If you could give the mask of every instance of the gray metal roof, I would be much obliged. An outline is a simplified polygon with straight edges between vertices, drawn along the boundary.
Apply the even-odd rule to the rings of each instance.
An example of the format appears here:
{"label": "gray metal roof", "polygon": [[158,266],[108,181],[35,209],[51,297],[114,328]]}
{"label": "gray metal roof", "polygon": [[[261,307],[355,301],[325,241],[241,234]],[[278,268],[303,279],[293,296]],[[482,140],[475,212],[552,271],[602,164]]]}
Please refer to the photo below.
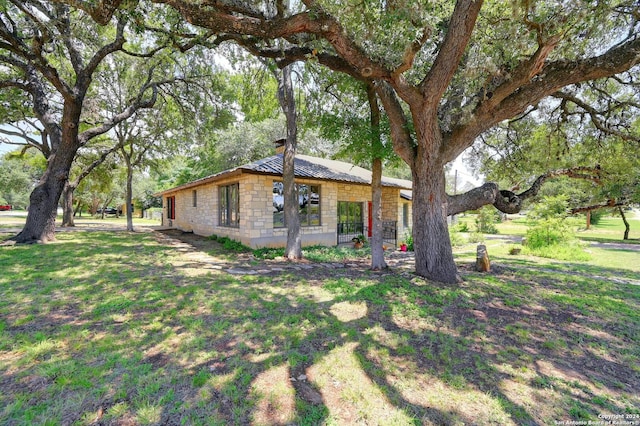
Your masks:
{"label": "gray metal roof", "polygon": [[[344,162],[303,155],[296,155],[294,163],[295,178],[327,180],[369,185],[371,182],[372,172],[359,166]],[[173,188],[161,192],[155,195],[164,194],[212,182],[241,173],[255,173],[282,176],[283,162],[283,154],[279,154],[231,169]],[[388,187],[394,187],[411,190],[412,182],[408,180],[386,177],[382,177],[382,185]]]}

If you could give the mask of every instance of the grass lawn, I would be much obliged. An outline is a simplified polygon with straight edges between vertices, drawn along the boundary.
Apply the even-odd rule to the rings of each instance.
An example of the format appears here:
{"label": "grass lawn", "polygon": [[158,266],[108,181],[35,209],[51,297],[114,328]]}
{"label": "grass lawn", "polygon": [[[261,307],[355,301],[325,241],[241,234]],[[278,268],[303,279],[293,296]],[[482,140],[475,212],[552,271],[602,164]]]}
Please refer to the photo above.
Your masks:
{"label": "grass lawn", "polygon": [[[552,424],[560,420],[599,421],[599,415],[640,415],[640,284],[637,261],[611,267],[588,264],[567,264],[507,254],[507,243],[489,241],[494,269],[489,275],[471,272],[472,248],[456,250],[464,283],[447,285],[425,282],[401,268],[378,274],[366,270],[366,261],[353,260],[345,267],[315,263],[290,264],[271,260],[256,260],[246,253],[230,258],[216,241],[194,238],[193,246],[152,233],[60,232],[57,243],[0,248],[0,424],[16,425],[101,424],[105,425],[354,424],[404,425],[409,424]],[[229,274],[226,269],[249,266],[259,274]]]}
{"label": "grass lawn", "polygon": [[[580,239],[587,241],[600,241],[604,242],[617,241],[623,241],[624,228],[624,224],[620,216],[613,217],[609,216],[605,216],[600,220],[598,224],[593,224],[589,230],[583,229],[578,230],[576,236]],[[508,220],[496,225],[500,234],[505,235],[519,235],[524,236],[527,231],[527,220],[525,216],[514,215]],[[627,212],[627,219],[630,225],[630,234],[628,243],[640,243],[640,214],[631,212]],[[469,214],[465,220],[471,229],[475,229],[475,217]],[[581,226],[584,228],[586,223]]]}

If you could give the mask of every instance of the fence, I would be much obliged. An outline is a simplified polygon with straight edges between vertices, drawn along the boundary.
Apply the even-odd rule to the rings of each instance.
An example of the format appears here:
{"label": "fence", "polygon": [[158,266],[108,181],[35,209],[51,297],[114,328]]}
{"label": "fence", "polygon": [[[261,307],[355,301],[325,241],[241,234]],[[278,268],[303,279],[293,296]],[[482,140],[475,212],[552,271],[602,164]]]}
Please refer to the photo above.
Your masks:
{"label": "fence", "polygon": [[[337,228],[337,244],[350,243],[353,238],[363,236],[368,239],[369,237],[369,229],[363,222],[345,222],[343,223],[338,223]],[[383,243],[395,246],[397,243],[397,221],[383,221]]]}

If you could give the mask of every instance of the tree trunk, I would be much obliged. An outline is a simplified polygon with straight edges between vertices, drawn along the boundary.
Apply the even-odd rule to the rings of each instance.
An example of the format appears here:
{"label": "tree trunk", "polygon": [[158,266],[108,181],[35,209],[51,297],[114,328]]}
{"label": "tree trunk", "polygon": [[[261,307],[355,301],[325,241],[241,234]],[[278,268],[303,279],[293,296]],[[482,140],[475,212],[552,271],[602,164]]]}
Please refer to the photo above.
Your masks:
{"label": "tree trunk", "polygon": [[455,283],[459,281],[456,265],[454,261],[447,223],[447,207],[445,191],[445,178],[444,165],[429,155],[424,146],[427,144],[420,144],[417,150],[414,164],[412,168],[413,186],[413,237],[415,257],[415,266],[417,274],[431,280],[447,283]]}
{"label": "tree trunk", "polygon": [[587,230],[591,229],[591,210],[587,210],[586,215],[586,228]]}
{"label": "tree trunk", "polygon": [[127,227],[127,231],[134,232],[132,217],[132,190],[133,170],[132,166],[128,160],[127,162],[127,175],[126,190],[125,201],[126,213]]}
{"label": "tree trunk", "polygon": [[382,174],[382,160],[374,157],[372,171],[372,223],[371,252],[372,258],[371,269],[378,270],[386,269],[387,265],[384,257],[383,238],[382,202],[382,186],[381,182]]}
{"label": "tree trunk", "polygon": [[83,200],[79,199],[77,200],[77,204],[74,210],[73,214],[74,218],[77,214],[80,217],[82,217],[82,201]]}
{"label": "tree trunk", "polygon": [[387,269],[387,265],[384,257],[383,240],[382,199],[382,144],[380,134],[380,112],[374,86],[369,83],[366,88],[370,110],[371,130],[371,150],[373,154],[372,167],[372,224],[371,251],[372,258],[371,263],[371,270],[377,270]]}
{"label": "tree trunk", "polygon": [[294,165],[297,143],[297,130],[295,101],[291,76],[291,64],[282,69],[282,78],[279,83],[278,96],[281,106],[286,117],[287,127],[287,135],[283,157],[284,216],[287,229],[287,242],[285,252],[285,258],[292,260],[301,259],[302,255],[298,196],[295,185],[295,174]]}
{"label": "tree trunk", "polygon": [[625,226],[625,230],[623,239],[626,240],[630,239],[629,238],[630,229],[630,225],[626,218],[625,213],[624,215],[624,210],[621,205],[620,207],[619,205],[619,211]]}
{"label": "tree trunk", "polygon": [[64,187],[62,194],[62,206],[63,210],[62,227],[75,227],[74,219],[73,196],[74,192],[76,188],[67,180]]}
{"label": "tree trunk", "polygon": [[27,243],[46,242],[55,240],[55,222],[59,200],[69,176],[69,172],[76,153],[79,147],[77,127],[80,115],[82,100],[78,102],[65,102],[62,120],[62,133],[58,143],[52,140],[52,145],[56,147],[55,152],[48,158],[47,167],[41,179],[30,195],[30,205],[25,225],[21,232],[12,238],[18,243]]}

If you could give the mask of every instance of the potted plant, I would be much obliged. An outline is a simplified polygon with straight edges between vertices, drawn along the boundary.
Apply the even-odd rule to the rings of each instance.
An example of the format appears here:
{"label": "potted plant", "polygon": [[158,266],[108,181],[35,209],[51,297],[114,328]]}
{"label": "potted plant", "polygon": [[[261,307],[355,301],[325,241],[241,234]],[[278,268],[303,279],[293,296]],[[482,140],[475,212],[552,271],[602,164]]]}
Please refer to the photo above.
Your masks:
{"label": "potted plant", "polygon": [[400,245],[400,251],[405,252],[407,251],[407,244],[403,242],[401,242]]}
{"label": "potted plant", "polygon": [[363,247],[366,240],[364,236],[362,235],[360,235],[351,239],[354,244],[354,248],[359,249]]}

